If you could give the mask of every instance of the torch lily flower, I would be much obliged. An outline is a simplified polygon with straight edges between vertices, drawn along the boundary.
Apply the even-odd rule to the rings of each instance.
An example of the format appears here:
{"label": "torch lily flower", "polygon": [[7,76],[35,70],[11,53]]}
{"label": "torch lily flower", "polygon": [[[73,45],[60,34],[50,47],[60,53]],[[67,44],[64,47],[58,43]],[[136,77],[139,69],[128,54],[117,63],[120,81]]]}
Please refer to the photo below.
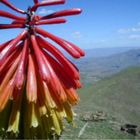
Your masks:
{"label": "torch lily flower", "polygon": [[[0,24],[0,29],[4,29],[23,28],[23,31],[16,37],[0,45],[0,118],[2,122],[0,125],[0,135],[2,130],[5,132],[3,138],[49,138],[53,135],[57,135],[60,136],[63,129],[64,129],[63,122],[63,118],[66,118],[68,122],[73,122],[73,115],[72,106],[78,103],[79,99],[76,89],[83,87],[80,81],[80,76],[78,68],[56,47],[45,39],[46,37],[50,39],[56,43],[64,49],[68,53],[74,58],[79,58],[85,55],[84,51],[77,46],[72,43],[54,35],[42,29],[38,26],[42,25],[57,24],[61,24],[66,22],[66,19],[60,17],[75,15],[79,14],[83,11],[81,9],[77,8],[55,12],[51,14],[43,16],[36,15],[35,13],[39,7],[46,6],[61,4],[65,4],[65,0],[49,0],[40,2],[39,0],[33,0],[34,4],[33,6],[28,8],[27,11],[22,10],[16,7],[7,0],[1,0],[0,3],[6,5],[13,10],[24,15],[22,16],[17,16],[5,11],[0,10],[0,16],[11,19],[13,21],[9,24]],[[6,113],[9,116],[5,117]]]}

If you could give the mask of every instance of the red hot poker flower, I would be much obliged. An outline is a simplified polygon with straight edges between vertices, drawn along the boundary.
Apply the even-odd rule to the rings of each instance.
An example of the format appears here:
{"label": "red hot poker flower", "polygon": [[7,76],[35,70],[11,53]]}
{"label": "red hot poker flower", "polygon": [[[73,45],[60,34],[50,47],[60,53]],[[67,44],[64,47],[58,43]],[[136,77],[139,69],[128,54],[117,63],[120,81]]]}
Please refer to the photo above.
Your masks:
{"label": "red hot poker flower", "polygon": [[[55,5],[60,4],[64,4],[66,0],[49,0],[40,2],[39,0],[33,0],[34,5],[26,11],[17,8],[7,0],[1,0],[0,3],[4,4],[13,10],[24,15],[22,16],[14,15],[8,12],[0,10],[0,16],[7,18],[12,19],[12,22],[8,24],[0,24],[0,29],[25,28],[17,37],[6,42],[0,45],[0,113],[1,111],[0,117],[7,111],[10,116],[6,119],[2,118],[3,124],[0,128],[6,132],[5,138],[12,136],[16,136],[24,138],[48,138],[54,134],[61,135],[63,128],[63,118],[67,118],[68,122],[72,122],[73,116],[72,106],[78,103],[79,99],[76,89],[81,87],[79,70],[71,61],[67,59],[65,55],[56,47],[44,39],[47,37],[56,43],[60,46],[74,58],[79,58],[85,55],[84,51],[77,46],[72,43],[54,35],[38,27],[38,26],[42,25],[57,24],[65,23],[66,19],[60,17],[75,15],[80,14],[82,10],[77,8],[55,12],[51,14],[43,16],[36,15],[35,13],[38,8],[44,6]],[[23,129],[24,133],[21,133]]]}

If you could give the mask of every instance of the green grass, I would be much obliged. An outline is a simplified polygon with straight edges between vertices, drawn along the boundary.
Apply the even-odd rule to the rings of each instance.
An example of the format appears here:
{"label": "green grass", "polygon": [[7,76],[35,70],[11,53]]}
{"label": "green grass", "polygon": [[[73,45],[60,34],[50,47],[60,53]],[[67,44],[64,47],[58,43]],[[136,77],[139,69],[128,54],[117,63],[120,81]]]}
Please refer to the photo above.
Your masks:
{"label": "green grass", "polygon": [[77,127],[67,126],[67,127],[63,133],[63,134],[60,140],[64,140],[71,139],[75,140],[80,139],[85,139],[83,140],[90,139],[88,140],[95,139],[132,139],[137,138],[129,134],[126,134],[122,132],[115,128],[116,127],[112,125],[109,121],[99,122],[89,122],[83,134],[78,138],[79,133],[82,127],[84,126],[85,122],[79,120],[75,120],[76,124],[77,122]]}
{"label": "green grass", "polygon": [[136,67],[134,68],[130,68],[119,73],[109,78],[100,81],[95,84],[91,85],[91,84],[85,86],[83,89],[79,90],[79,95],[80,93],[81,100],[79,104],[75,109],[77,116],[75,122],[77,126],[77,128],[70,127],[66,127],[66,130],[65,130],[61,139],[78,139],[78,134],[81,128],[84,126],[85,122],[81,121],[80,117],[88,113],[86,112],[104,111],[107,115],[107,120],[102,122],[89,122],[89,123],[83,134],[80,138],[87,139],[97,139],[95,138],[102,139],[129,139],[140,138],[140,137],[135,137],[129,134],[124,133],[119,130],[121,125],[128,123],[136,124],[136,125],[140,126],[140,72],[140,67]]}

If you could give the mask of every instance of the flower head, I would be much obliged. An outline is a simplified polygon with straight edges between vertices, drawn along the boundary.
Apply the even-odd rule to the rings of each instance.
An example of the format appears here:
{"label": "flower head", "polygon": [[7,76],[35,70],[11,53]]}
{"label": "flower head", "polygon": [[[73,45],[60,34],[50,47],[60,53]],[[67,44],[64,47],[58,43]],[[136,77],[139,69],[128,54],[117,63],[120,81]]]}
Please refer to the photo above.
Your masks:
{"label": "flower head", "polygon": [[10,3],[6,0],[1,0],[0,2],[6,5],[17,12],[22,14],[25,16],[17,16],[5,11],[0,10],[0,16],[12,19],[12,23],[8,24],[0,24],[0,29],[21,28],[25,28],[17,37],[6,42],[0,45],[0,108],[1,114],[6,111],[9,112],[9,117],[6,119],[1,127],[11,136],[16,134],[21,135],[19,130],[23,130],[23,134],[22,134],[24,138],[48,138],[50,135],[55,134],[60,135],[63,129],[63,118],[67,118],[68,122],[72,122],[73,116],[72,106],[78,103],[79,98],[76,92],[76,89],[81,87],[79,70],[71,61],[67,59],[63,53],[56,47],[52,44],[45,40],[46,37],[50,39],[56,43],[69,53],[73,58],[79,58],[85,55],[83,51],[78,47],[70,42],[65,40],[50,33],[38,27],[38,26],[42,25],[55,24],[65,23],[66,19],[60,17],[81,14],[81,9],[77,8],[66,10],[60,11],[44,16],[40,16],[35,14],[37,9],[42,6],[47,6],[51,5],[64,4],[66,0],[50,0],[39,2],[38,0],[34,0],[34,5],[26,11],[17,8]]}

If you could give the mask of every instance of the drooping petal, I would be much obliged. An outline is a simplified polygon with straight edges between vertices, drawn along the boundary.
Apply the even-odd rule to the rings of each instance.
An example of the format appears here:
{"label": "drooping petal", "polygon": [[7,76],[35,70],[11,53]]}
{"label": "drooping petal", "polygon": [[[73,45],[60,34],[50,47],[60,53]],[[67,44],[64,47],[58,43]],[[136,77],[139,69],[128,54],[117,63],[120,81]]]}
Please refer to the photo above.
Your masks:
{"label": "drooping petal", "polygon": [[51,94],[48,88],[46,83],[44,81],[43,83],[43,90],[45,101],[46,106],[49,108],[56,108],[56,105],[51,96]]}
{"label": "drooping petal", "polygon": [[36,22],[35,25],[41,25],[48,24],[46,25],[51,24],[59,24],[67,22],[66,21],[66,20],[62,18],[60,19],[54,19],[41,21]]}
{"label": "drooping petal", "polygon": [[64,104],[64,109],[67,117],[66,117],[68,122],[72,122],[73,118],[73,112],[71,107],[69,103],[68,102]]}
{"label": "drooping petal", "polygon": [[6,105],[12,94],[14,87],[14,82],[15,74],[12,79],[9,81],[7,85],[4,89],[0,94],[0,112],[4,109]]}
{"label": "drooping petal", "polygon": [[0,29],[5,29],[18,28],[25,28],[25,25],[21,24],[0,24]]}
{"label": "drooping petal", "polygon": [[39,123],[38,117],[39,113],[38,110],[39,112],[37,105],[38,104],[36,104],[32,102],[33,103],[26,103],[28,104],[27,107],[27,111],[28,115],[27,113],[28,117],[29,120],[28,121],[30,122],[29,126],[30,128],[33,127],[35,128],[38,127]]}
{"label": "drooping petal", "polygon": [[24,24],[25,26],[26,22],[27,21],[18,20],[14,20],[14,22],[13,20],[11,24]]}
{"label": "drooping petal", "polygon": [[61,127],[57,116],[55,112],[55,111],[52,110],[51,113],[51,115],[53,123],[54,130],[58,136],[60,136],[62,129],[61,131]]}
{"label": "drooping petal", "polygon": [[38,91],[37,89],[38,93],[37,91],[38,100],[36,101],[38,101],[39,111],[41,116],[46,115],[47,115],[48,112],[47,107],[48,103],[46,106],[46,99],[44,97],[44,92],[41,79],[38,77],[37,81],[38,83]]}
{"label": "drooping petal", "polygon": [[72,8],[74,9],[64,10],[57,12],[55,12],[46,16],[41,17],[41,20],[53,18],[65,16],[76,15],[81,13],[83,11],[81,9],[77,8]]}
{"label": "drooping petal", "polygon": [[9,18],[17,20],[26,20],[26,18],[24,17],[16,16],[8,12],[7,12],[0,10],[0,16],[7,18]]}
{"label": "drooping petal", "polygon": [[16,134],[17,133],[19,133],[19,126],[20,120],[21,112],[20,108],[21,109],[22,95],[21,93],[24,91],[20,90],[20,94],[17,96],[16,100],[13,100],[12,109],[10,116],[9,123],[7,131],[10,132],[12,132]]}
{"label": "drooping petal", "polygon": [[28,48],[29,42],[28,44],[28,39],[25,39],[23,48],[22,53],[19,64],[17,70],[15,80],[15,88],[20,89],[21,89],[24,83],[25,77],[25,72],[27,63],[28,55]]}
{"label": "drooping petal", "polygon": [[85,56],[85,52],[77,46],[70,42],[63,39],[61,40],[66,44],[68,45],[66,46],[71,46],[76,50],[78,51],[76,52],[79,52],[81,56]]}
{"label": "drooping petal", "polygon": [[27,81],[26,86],[27,98],[28,102],[32,102],[36,103],[37,99],[37,84],[36,77],[35,64],[33,60],[33,57],[30,53],[29,58],[28,68]]}
{"label": "drooping petal", "polygon": [[35,55],[37,60],[39,71],[40,74],[42,79],[47,82],[49,83],[51,80],[51,75],[49,70],[47,66],[47,62],[45,62],[45,61],[42,57],[42,55],[37,43],[36,39],[34,35],[31,35],[31,40]]}

